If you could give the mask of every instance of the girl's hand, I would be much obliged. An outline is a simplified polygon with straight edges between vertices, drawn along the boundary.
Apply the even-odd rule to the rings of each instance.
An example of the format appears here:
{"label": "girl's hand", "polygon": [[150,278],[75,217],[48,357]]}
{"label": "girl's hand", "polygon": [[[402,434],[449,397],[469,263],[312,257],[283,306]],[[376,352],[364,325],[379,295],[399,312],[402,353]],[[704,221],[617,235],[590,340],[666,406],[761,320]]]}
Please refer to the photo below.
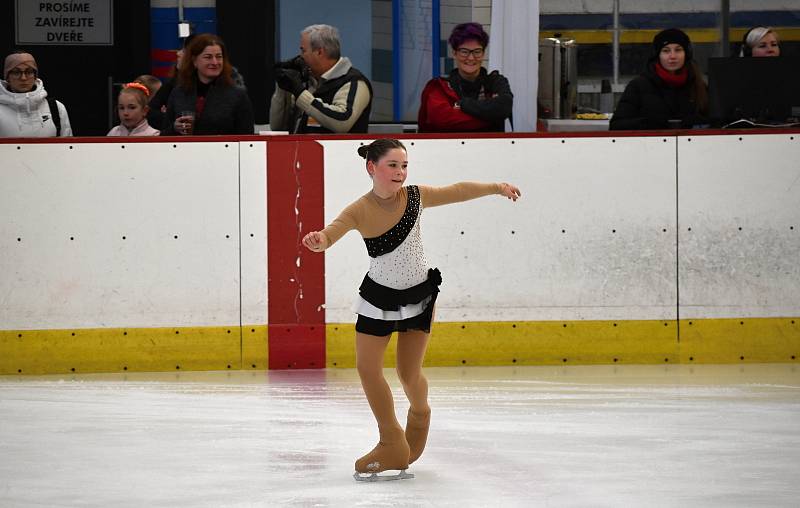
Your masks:
{"label": "girl's hand", "polygon": [[304,236],[302,240],[303,245],[313,252],[321,252],[325,250],[326,246],[327,240],[324,234],[317,231],[313,231]]}
{"label": "girl's hand", "polygon": [[500,194],[514,201],[521,197],[521,193],[519,189],[515,186],[507,183],[500,183]]}

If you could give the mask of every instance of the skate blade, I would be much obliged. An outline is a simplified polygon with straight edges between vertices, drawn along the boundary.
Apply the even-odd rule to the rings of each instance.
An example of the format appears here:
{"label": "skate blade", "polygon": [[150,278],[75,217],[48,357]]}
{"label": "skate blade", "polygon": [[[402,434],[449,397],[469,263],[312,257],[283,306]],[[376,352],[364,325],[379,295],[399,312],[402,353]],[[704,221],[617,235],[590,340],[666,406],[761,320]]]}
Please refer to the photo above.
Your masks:
{"label": "skate blade", "polygon": [[398,474],[380,475],[377,473],[363,473],[355,472],[353,476],[356,481],[367,482],[386,481],[397,480],[412,479],[416,476],[414,474],[406,473],[406,470],[400,470]]}

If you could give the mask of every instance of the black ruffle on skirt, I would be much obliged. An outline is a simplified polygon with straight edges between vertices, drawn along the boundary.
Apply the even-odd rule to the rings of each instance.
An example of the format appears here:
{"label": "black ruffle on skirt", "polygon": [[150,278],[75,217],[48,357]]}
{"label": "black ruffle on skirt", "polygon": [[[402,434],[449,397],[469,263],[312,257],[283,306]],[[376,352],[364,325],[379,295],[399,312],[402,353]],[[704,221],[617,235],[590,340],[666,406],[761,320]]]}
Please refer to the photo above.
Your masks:
{"label": "black ruffle on skirt", "polygon": [[385,311],[398,311],[400,306],[419,303],[429,296],[438,294],[439,290],[439,286],[442,282],[441,274],[438,268],[428,269],[428,277],[424,282],[409,288],[401,290],[390,288],[382,285],[374,281],[366,274],[359,288],[359,292],[362,298],[374,306]]}
{"label": "black ruffle on skirt", "polygon": [[356,331],[365,334],[381,337],[387,336],[394,332],[405,332],[415,330],[420,330],[430,334],[433,318],[433,314],[437,295],[433,294],[431,299],[422,313],[403,320],[386,321],[378,319],[369,318],[362,315],[358,315],[356,326]]}

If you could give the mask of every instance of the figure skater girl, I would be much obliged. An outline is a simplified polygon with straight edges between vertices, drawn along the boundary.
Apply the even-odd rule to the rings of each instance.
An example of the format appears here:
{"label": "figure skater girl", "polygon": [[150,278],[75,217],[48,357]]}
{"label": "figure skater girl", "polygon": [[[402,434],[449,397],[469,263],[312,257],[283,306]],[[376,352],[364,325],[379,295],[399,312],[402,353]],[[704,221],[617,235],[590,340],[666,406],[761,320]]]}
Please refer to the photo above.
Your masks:
{"label": "figure skater girl", "polygon": [[148,106],[150,91],[144,84],[136,82],[132,82],[124,85],[119,94],[117,106],[120,124],[112,128],[106,136],[157,136],[161,133],[150,126],[147,120]]}
{"label": "figure skater girl", "polygon": [[[420,217],[423,209],[498,194],[515,201],[521,196],[519,188],[507,183],[487,183],[463,182],[443,187],[403,186],[407,176],[407,153],[403,144],[395,139],[377,139],[369,145],[359,147],[358,154],[366,160],[366,169],[373,183],[372,190],[345,208],[333,222],[321,231],[313,231],[304,236],[302,243],[313,252],[323,252],[350,230],[357,229],[364,239],[370,259],[370,268],[359,289],[356,329],[356,361],[362,387],[378,425],[380,439],[374,449],[356,461],[354,477],[358,480],[399,479],[413,477],[404,471],[419,458],[425,447],[430,423],[431,409],[428,402],[428,383],[422,372],[422,364],[430,335],[435,303],[441,281],[439,269],[428,269],[420,234]],[[397,354],[397,373],[410,404],[405,431],[397,419],[391,390],[383,375],[383,356],[393,331],[398,331]],[[386,470],[399,470],[395,476],[376,475]]]}

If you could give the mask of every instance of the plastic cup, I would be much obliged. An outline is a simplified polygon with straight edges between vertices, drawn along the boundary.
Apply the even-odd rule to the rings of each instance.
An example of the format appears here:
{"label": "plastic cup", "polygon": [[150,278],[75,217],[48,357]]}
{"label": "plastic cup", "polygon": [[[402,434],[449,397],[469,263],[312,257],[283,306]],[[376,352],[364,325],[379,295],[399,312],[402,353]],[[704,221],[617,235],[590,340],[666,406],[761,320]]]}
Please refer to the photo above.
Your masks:
{"label": "plastic cup", "polygon": [[179,117],[182,121],[181,123],[182,129],[179,131],[183,134],[188,135],[192,135],[193,131],[195,116],[195,111],[181,111]]}

